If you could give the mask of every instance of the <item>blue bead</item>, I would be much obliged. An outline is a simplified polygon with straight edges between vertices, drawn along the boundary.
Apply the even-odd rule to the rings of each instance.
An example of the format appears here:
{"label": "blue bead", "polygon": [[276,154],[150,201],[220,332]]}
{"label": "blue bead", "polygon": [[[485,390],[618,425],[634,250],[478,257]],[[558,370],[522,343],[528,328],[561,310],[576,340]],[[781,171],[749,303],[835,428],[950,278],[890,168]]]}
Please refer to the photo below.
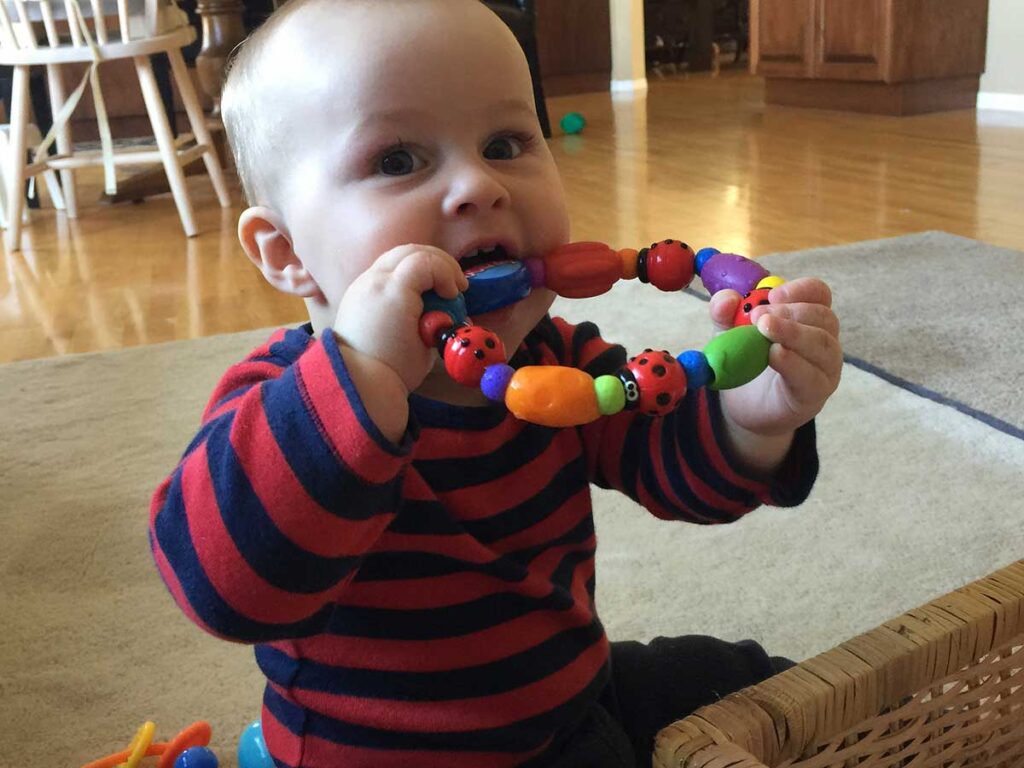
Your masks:
{"label": "blue bead", "polygon": [[695,390],[705,386],[714,379],[714,373],[703,352],[696,350],[687,350],[677,356],[677,360],[683,368],[687,377],[687,388]]}
{"label": "blue bead", "polygon": [[458,326],[464,324],[467,318],[466,300],[463,294],[459,294],[455,299],[445,299],[441,297],[433,291],[429,291],[424,293],[422,297],[424,302],[424,314],[435,310],[447,313],[452,319],[454,325]]}
{"label": "blue bead", "polygon": [[721,252],[714,248],[708,247],[699,250],[695,257],[695,270],[699,276],[705,263],[713,256]]}
{"label": "blue bead", "polygon": [[481,389],[487,398],[496,402],[503,402],[508,385],[515,372],[514,368],[506,364],[494,364],[486,368],[480,382]]}
{"label": "blue bead", "polygon": [[177,757],[174,764],[174,768],[217,768],[218,764],[218,760],[215,754],[208,747],[197,746],[188,748]]}
{"label": "blue bead", "polygon": [[270,756],[262,732],[261,722],[257,720],[246,727],[239,740],[237,757],[239,768],[275,768],[273,760]]}

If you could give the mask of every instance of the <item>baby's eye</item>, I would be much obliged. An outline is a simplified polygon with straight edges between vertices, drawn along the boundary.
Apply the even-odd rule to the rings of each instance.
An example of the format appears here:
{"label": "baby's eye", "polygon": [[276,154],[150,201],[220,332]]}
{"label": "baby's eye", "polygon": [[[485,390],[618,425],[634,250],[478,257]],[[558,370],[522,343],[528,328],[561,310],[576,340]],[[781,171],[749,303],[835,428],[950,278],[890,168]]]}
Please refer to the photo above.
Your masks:
{"label": "baby's eye", "polygon": [[522,138],[514,136],[502,136],[491,140],[485,148],[483,154],[484,158],[490,160],[510,160],[516,158],[523,152],[526,143]]}
{"label": "baby's eye", "polygon": [[407,175],[418,169],[420,166],[418,159],[408,149],[400,148],[396,148],[386,152],[380,159],[378,169],[381,174],[392,176],[398,176]]}

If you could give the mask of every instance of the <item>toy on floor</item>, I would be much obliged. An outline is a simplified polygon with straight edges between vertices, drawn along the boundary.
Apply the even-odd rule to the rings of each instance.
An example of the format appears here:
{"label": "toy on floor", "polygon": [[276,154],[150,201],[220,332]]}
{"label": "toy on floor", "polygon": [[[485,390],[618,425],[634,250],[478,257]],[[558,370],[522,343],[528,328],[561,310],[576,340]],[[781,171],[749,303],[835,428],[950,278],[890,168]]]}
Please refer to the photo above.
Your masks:
{"label": "toy on floor", "polygon": [[154,742],[156,726],[153,722],[147,720],[138,730],[126,749],[87,764],[82,768],[139,768],[145,757],[159,757],[155,768],[217,768],[216,758],[211,751],[207,749],[212,733],[209,723],[202,721],[195,722],[185,728],[168,742]]}
{"label": "toy on floor", "polygon": [[239,768],[274,768],[274,762],[270,756],[263,737],[261,724],[260,720],[255,720],[246,727],[240,738],[238,746],[238,762]]}
{"label": "toy on floor", "polygon": [[560,126],[565,133],[572,135],[581,133],[586,125],[586,121],[583,115],[578,112],[569,112],[562,117],[560,121]]}
{"label": "toy on floor", "polygon": [[[489,399],[503,403],[519,419],[551,427],[577,426],[626,409],[639,409],[649,415],[666,415],[679,404],[687,390],[706,386],[718,390],[742,386],[766,370],[771,343],[750,322],[749,312],[766,301],[770,289],[785,282],[752,260],[706,247],[695,254],[686,243],[668,238],[647,248],[614,250],[603,243],[584,242],[565,245],[542,258],[510,259],[499,246],[488,253],[475,254],[463,262],[470,289],[450,301],[428,291],[419,328],[423,343],[438,348],[450,377],[464,386],[479,387]],[[614,374],[593,378],[579,369],[562,366],[526,366],[516,370],[509,366],[502,341],[493,331],[470,323],[469,318],[509,306],[525,298],[534,288],[545,287],[566,298],[587,298],[605,293],[620,279],[638,278],[664,291],[677,291],[687,287],[697,274],[710,294],[730,288],[744,296],[734,319],[734,327],[714,337],[702,351],[690,350],[673,357],[669,352],[647,349]]]}

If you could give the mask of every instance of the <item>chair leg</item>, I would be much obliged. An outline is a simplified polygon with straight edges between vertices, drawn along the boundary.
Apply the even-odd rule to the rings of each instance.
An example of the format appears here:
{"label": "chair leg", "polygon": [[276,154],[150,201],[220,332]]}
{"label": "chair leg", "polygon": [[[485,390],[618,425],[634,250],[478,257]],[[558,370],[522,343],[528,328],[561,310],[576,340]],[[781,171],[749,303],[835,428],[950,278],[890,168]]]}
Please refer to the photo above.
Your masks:
{"label": "chair leg", "polygon": [[[46,65],[51,108],[54,115],[59,114],[66,100],[66,93],[60,70],[57,65]],[[72,169],[62,169],[59,173],[62,187],[64,207],[69,218],[77,218],[77,198],[74,173]],[[59,154],[73,155],[73,142],[69,121],[65,121],[63,125],[59,127],[56,133],[56,143]]]}
{"label": "chair leg", "polygon": [[183,170],[180,164],[173,137],[157,84],[148,56],[137,56],[133,59],[147,110],[161,156],[169,184],[186,236],[192,237],[198,234]]}
{"label": "chair leg", "polygon": [[192,132],[198,143],[207,145],[208,149],[202,156],[221,207],[229,207],[231,202],[225,177],[199,101],[180,50],[171,50],[168,54],[174,78],[186,110]]}
{"label": "chair leg", "polygon": [[23,192],[24,188],[27,150],[26,132],[29,119],[29,66],[16,66],[14,70],[10,122],[10,138],[6,163],[6,182],[7,222],[6,245],[9,252],[20,250],[20,243],[22,227],[22,215],[25,203]]}

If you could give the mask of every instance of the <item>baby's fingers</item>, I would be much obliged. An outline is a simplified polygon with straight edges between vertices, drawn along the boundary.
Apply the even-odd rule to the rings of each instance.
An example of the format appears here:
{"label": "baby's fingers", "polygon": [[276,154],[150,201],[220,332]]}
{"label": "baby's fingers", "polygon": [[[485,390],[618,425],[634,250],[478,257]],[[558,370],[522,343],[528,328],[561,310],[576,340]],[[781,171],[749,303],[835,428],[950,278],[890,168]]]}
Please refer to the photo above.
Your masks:
{"label": "baby's fingers", "polygon": [[433,290],[443,298],[452,299],[468,286],[465,276],[455,259],[445,252],[435,248],[425,248],[410,251],[393,269],[392,274],[396,287],[420,294]]}
{"label": "baby's fingers", "polygon": [[[841,347],[836,336],[819,327],[804,324],[773,314],[763,314],[757,322],[758,330],[768,339],[803,360],[837,385],[843,363]],[[785,372],[776,368],[792,385]],[[828,391],[828,395],[835,389],[834,385]]]}
{"label": "baby's fingers", "polygon": [[840,324],[838,318],[830,308],[824,305],[815,303],[793,303],[791,304],[780,304],[764,305],[756,307],[750,313],[751,321],[756,325],[762,316],[769,314],[794,321],[801,324],[817,327],[838,338],[840,330]]}
{"label": "baby's fingers", "polygon": [[734,290],[726,289],[717,292],[711,297],[709,305],[712,322],[718,332],[727,330],[733,326],[734,317],[741,298],[740,294]]}

